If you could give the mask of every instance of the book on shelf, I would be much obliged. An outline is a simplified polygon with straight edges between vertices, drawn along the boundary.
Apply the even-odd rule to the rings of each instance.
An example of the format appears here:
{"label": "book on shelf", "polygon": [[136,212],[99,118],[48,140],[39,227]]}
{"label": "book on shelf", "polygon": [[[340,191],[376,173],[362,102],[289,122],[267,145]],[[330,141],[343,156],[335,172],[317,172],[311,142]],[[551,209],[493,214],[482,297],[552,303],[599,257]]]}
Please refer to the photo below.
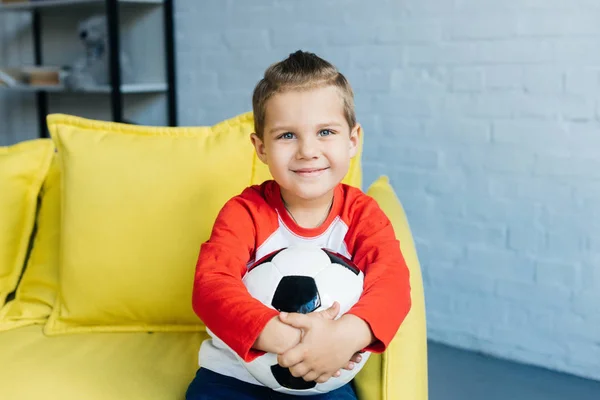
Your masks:
{"label": "book on shelf", "polygon": [[0,85],[9,87],[28,86],[60,86],[62,83],[62,70],[60,67],[38,66],[27,66],[25,67],[18,67],[0,68]]}

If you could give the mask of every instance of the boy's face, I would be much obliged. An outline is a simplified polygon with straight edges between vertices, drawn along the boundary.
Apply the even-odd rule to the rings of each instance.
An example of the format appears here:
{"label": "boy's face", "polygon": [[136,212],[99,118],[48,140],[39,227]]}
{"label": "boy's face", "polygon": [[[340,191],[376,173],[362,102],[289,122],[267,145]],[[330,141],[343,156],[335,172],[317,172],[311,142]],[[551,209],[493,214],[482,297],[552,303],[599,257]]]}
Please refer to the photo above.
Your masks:
{"label": "boy's face", "polygon": [[299,91],[291,90],[275,95],[267,101],[263,136],[262,140],[252,134],[252,140],[259,158],[267,164],[273,177],[281,187],[283,197],[288,203],[323,199],[329,200],[333,189],[340,183],[348,171],[351,158],[356,155],[359,138],[359,125],[350,128],[344,116],[342,99],[337,89],[331,86]]}

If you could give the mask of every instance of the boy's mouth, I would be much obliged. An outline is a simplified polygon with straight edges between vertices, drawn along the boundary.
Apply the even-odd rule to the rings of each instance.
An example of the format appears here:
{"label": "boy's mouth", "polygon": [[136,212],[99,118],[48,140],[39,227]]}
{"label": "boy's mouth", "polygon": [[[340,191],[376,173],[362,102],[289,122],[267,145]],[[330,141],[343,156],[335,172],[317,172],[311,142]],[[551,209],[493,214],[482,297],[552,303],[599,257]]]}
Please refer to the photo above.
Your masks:
{"label": "boy's mouth", "polygon": [[293,172],[301,176],[308,177],[315,176],[320,174],[326,170],[330,168],[328,167],[324,167],[326,168],[304,168],[292,170],[292,172]]}

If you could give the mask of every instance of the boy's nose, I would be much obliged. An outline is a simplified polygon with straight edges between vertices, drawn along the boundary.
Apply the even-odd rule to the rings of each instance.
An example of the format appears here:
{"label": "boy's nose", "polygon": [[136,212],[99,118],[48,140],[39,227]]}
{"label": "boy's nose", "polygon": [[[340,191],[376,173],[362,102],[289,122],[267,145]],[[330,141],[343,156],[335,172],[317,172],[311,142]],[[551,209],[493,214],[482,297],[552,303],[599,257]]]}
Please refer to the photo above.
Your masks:
{"label": "boy's nose", "polygon": [[299,140],[298,158],[304,158],[304,159],[317,157],[319,153],[318,142],[317,140],[305,139]]}

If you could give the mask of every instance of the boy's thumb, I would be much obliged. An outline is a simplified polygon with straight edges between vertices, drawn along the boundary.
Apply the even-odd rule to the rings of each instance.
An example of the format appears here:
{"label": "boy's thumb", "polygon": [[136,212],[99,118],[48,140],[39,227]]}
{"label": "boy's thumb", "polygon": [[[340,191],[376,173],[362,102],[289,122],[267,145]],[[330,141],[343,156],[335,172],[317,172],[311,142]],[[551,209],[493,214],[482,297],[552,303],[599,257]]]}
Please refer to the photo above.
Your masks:
{"label": "boy's thumb", "polygon": [[300,329],[309,329],[311,324],[310,323],[310,319],[305,314],[295,313],[291,313],[281,312],[279,316],[280,320],[281,321],[286,324],[294,327]]}
{"label": "boy's thumb", "polygon": [[330,307],[325,310],[321,312],[326,318],[331,319],[335,319],[337,316],[340,310],[340,306],[338,302],[336,300]]}

